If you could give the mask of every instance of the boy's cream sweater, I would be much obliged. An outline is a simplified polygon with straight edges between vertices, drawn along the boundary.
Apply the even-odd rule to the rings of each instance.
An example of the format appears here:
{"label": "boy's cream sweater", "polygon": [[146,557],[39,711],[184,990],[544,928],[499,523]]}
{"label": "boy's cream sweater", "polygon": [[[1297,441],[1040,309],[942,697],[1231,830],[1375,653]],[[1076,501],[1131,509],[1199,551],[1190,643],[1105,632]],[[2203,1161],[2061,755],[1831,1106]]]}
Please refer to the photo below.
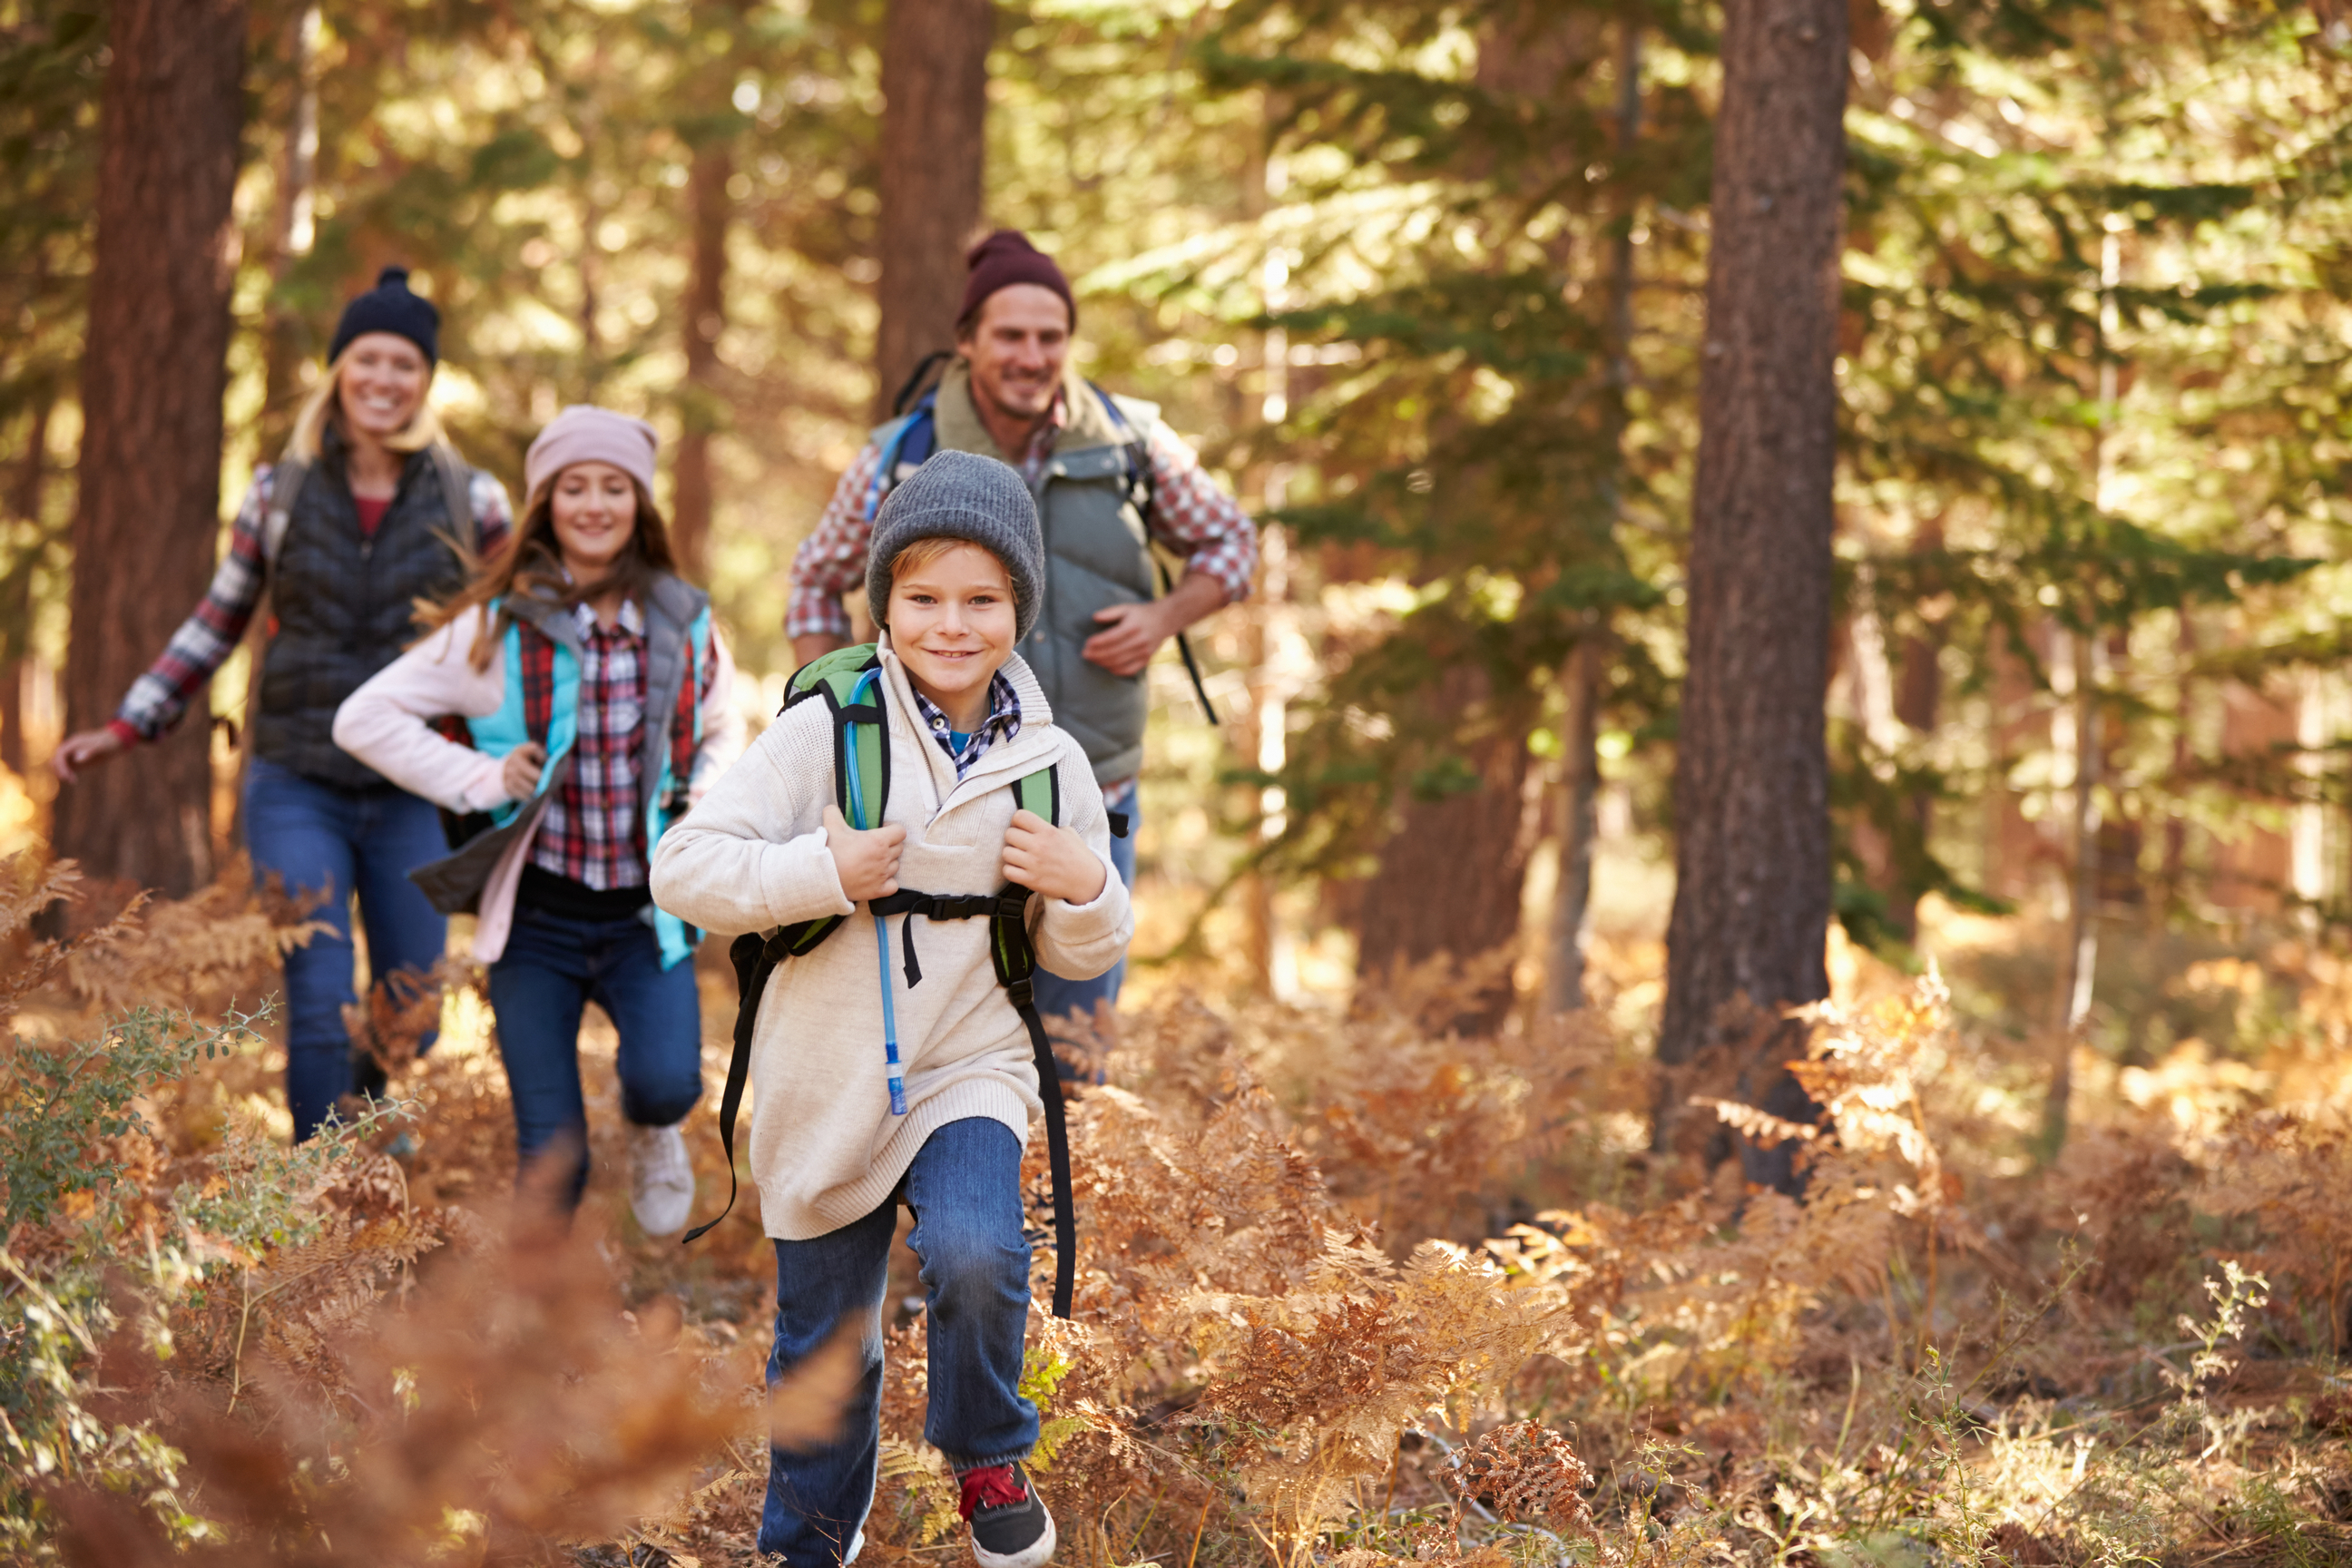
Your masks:
{"label": "boy's cream sweater", "polygon": [[[950,1121],[978,1116],[1000,1121],[1025,1142],[1030,1114],[1043,1110],[1028,1033],[993,974],[986,919],[938,922],[912,917],[923,980],[906,984],[903,916],[889,920],[891,984],[908,1113],[889,1113],[877,933],[872,917],[845,898],[821,822],[835,795],[835,721],[822,700],[793,705],[662,839],[650,868],[655,901],[681,919],[723,937],[831,914],[853,916],[814,952],[778,966],[764,993],[752,1041],[751,1163],[769,1236],[805,1240],[860,1220],[887,1198],[931,1131]],[[1081,747],[1055,727],[1037,679],[1017,656],[1003,668],[1019,696],[1023,718],[1018,737],[993,744],[961,783],[945,752],[920,726],[905,670],[885,643],[882,653],[891,785],[885,820],[906,827],[899,887],[940,895],[991,893],[1005,886],[1001,852],[1015,808],[1013,783],[1051,763],[1058,767],[1063,824],[1080,834],[1104,865],[1104,890],[1085,906],[1033,897],[1029,926],[1042,967],[1072,979],[1099,975],[1119,960],[1132,931],[1128,893],[1108,858],[1108,816]]]}

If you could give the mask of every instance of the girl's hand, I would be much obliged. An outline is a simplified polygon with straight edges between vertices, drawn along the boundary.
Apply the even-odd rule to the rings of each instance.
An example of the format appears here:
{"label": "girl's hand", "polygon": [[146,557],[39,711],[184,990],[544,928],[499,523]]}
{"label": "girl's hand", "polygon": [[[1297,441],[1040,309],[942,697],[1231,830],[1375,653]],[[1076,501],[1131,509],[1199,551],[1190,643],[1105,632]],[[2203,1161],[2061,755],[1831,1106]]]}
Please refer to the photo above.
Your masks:
{"label": "girl's hand", "polygon": [[128,745],[113,728],[102,726],[66,737],[60,742],[52,756],[49,765],[60,780],[66,783],[76,782],[78,770],[128,750]]}
{"label": "girl's hand", "polygon": [[851,827],[835,805],[827,805],[823,818],[828,849],[833,857],[844,893],[853,903],[864,903],[898,891],[898,875],[906,832],[904,826],[887,823],[877,829],[861,831]]}
{"label": "girl's hand", "polygon": [[508,753],[503,761],[500,774],[502,786],[510,799],[518,802],[530,800],[536,793],[546,755],[545,750],[540,743],[527,742]]}
{"label": "girl's hand", "polygon": [[1046,897],[1078,905],[1090,903],[1103,892],[1108,873],[1083,838],[1070,828],[1054,826],[1026,809],[1016,812],[1005,836],[1004,873],[1008,880]]}

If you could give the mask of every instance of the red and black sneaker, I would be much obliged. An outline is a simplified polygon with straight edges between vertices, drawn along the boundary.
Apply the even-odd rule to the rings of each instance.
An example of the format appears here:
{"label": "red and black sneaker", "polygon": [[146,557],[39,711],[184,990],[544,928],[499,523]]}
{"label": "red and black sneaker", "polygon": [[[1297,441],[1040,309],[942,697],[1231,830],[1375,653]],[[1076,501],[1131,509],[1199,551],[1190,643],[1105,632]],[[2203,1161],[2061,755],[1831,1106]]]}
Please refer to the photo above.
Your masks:
{"label": "red and black sneaker", "polygon": [[1039,1568],[1051,1560],[1057,1542],[1053,1519],[1018,1464],[1008,1464],[961,1471],[960,1512],[970,1523],[974,1557],[982,1568]]}

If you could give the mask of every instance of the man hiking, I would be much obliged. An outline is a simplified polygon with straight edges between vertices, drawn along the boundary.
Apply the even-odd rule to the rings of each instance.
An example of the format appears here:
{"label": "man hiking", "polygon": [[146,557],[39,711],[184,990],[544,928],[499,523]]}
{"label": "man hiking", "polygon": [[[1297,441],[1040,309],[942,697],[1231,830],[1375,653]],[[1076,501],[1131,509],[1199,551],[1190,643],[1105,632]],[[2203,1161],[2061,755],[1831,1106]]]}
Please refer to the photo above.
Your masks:
{"label": "man hiking", "polygon": [[[1160,646],[1190,625],[1248,594],[1257,555],[1255,526],[1149,404],[1110,395],[1087,382],[1068,364],[1077,310],[1061,268],[1016,231],[997,230],[971,249],[952,357],[940,378],[899,417],[876,430],[844,474],[817,527],[794,557],[785,628],[802,665],[851,642],[843,595],[866,584],[872,524],[884,497],[937,450],[968,451],[1009,462],[1027,481],[1042,518],[1046,563],[1042,614],[1019,645],[1061,727],[1080,742],[1110,813],[1124,815],[1129,831],[1110,843],[1120,879],[1131,888],[1136,868],[1133,834],[1148,701],[1143,672]],[[1073,981],[1040,972],[1035,999],[1045,1016],[1093,1012],[1097,1000],[1116,1001],[1125,963],[1093,980]],[[1185,571],[1163,597],[1151,546],[1181,559]]]}

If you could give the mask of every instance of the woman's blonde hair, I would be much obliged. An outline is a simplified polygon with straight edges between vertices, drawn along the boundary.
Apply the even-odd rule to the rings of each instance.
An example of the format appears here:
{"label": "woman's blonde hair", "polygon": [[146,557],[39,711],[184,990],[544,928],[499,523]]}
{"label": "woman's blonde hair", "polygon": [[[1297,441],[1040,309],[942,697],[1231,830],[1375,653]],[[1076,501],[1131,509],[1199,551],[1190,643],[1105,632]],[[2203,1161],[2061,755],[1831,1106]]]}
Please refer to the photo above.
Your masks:
{"label": "woman's blonde hair", "polygon": [[[349,346],[337,357],[299,409],[287,447],[289,456],[303,462],[315,462],[320,455],[323,435],[330,421],[339,416],[341,376],[350,352]],[[405,426],[385,439],[384,445],[394,452],[414,453],[436,446],[448,446],[448,437],[430,403],[429,393],[435,365],[427,360],[426,396],[421,398],[416,411]]]}

